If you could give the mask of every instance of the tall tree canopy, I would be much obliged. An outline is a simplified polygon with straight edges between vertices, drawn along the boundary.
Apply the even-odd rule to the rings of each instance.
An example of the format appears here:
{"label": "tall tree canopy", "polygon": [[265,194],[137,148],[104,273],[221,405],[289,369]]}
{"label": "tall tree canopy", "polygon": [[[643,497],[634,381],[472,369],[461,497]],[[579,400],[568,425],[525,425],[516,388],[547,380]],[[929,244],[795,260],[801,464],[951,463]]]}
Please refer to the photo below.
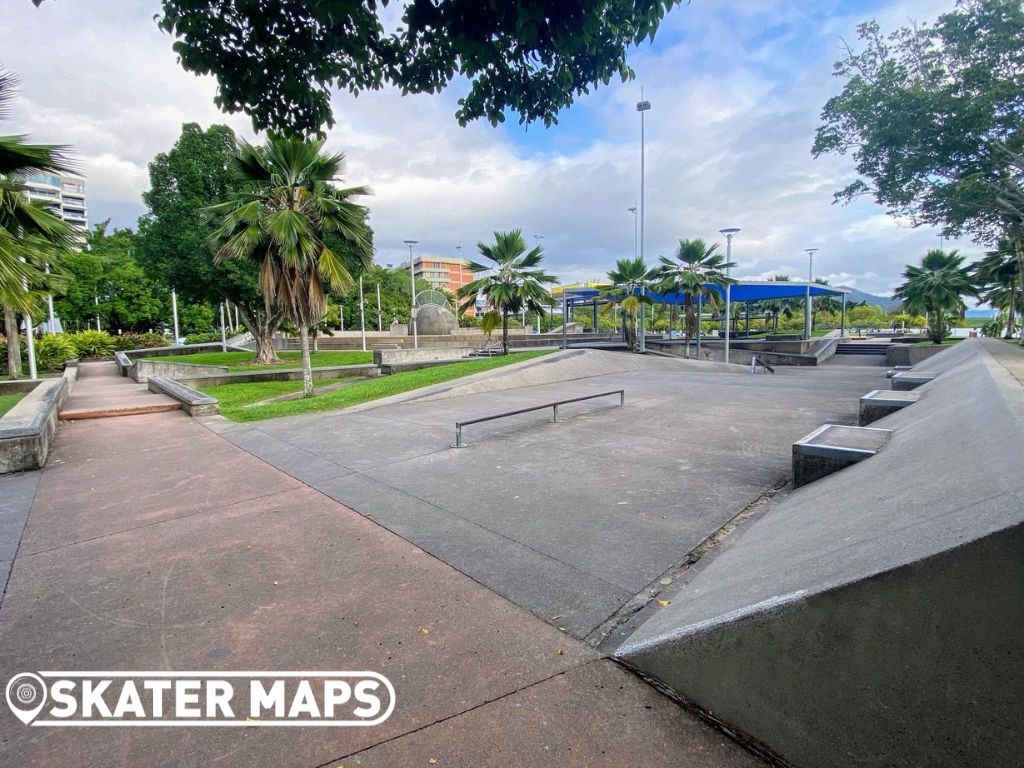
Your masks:
{"label": "tall tree canopy", "polygon": [[333,124],[329,91],[333,85],[356,93],[393,84],[406,93],[438,92],[458,76],[468,82],[468,92],[460,100],[456,116],[461,124],[484,117],[494,124],[504,121],[507,109],[519,113],[521,122],[543,120],[547,126],[555,122],[558,111],[598,84],[634,76],[626,61],[627,48],[653,37],[665,14],[682,0],[522,0],[513,3],[496,0],[405,0],[400,25],[389,30],[383,16],[391,0],[163,0],[159,25],[177,39],[173,46],[184,69],[199,74],[213,74],[219,82],[216,104],[226,111],[248,113],[256,130],[270,129],[308,135]]}
{"label": "tall tree canopy", "polygon": [[1011,168],[1010,151],[1020,152],[1024,143],[1024,13],[1020,0],[962,0],[953,11],[940,16],[934,25],[918,25],[885,35],[876,22],[862,24],[857,31],[863,51],[848,50],[846,57],[835,64],[835,75],[847,81],[841,93],[826,102],[812,152],[816,156],[827,153],[852,154],[860,178],[836,193],[837,200],[847,201],[868,193],[893,213],[911,216],[916,222],[942,226],[949,236],[966,232],[993,243],[1006,231],[1005,217],[997,203],[1000,188]]}
{"label": "tall tree canopy", "polygon": [[169,287],[174,287],[186,301],[213,304],[226,299],[239,307],[243,323],[256,339],[260,362],[276,361],[272,338],[285,315],[279,310],[267,310],[258,283],[259,266],[248,262],[236,261],[214,264],[215,249],[208,241],[216,225],[207,220],[204,211],[211,204],[225,201],[242,190],[244,183],[233,172],[235,136],[228,126],[214,125],[204,131],[197,123],[183,124],[181,135],[172,149],[156,156],[150,164],[150,189],[142,196],[150,211],[139,222],[138,259],[154,279]]}

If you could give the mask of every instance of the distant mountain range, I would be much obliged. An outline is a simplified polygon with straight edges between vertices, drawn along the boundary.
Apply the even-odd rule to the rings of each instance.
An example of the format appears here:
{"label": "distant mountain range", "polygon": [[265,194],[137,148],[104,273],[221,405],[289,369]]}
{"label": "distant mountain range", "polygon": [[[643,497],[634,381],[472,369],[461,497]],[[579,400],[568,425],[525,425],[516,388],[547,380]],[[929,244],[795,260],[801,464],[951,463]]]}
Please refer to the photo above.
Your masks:
{"label": "distant mountain range", "polygon": [[877,305],[887,310],[894,305],[900,303],[890,297],[871,294],[857,289],[844,286],[837,286],[849,292],[847,302],[854,303],[867,302],[868,305]]}

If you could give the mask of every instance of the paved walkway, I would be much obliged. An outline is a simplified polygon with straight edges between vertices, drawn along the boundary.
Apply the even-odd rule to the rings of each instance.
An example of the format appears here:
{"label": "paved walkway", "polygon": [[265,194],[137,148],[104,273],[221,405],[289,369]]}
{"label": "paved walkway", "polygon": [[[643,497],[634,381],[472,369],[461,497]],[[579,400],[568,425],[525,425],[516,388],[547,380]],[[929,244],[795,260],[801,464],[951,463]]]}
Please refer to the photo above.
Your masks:
{"label": "paved walkway", "polygon": [[[34,489],[20,476],[0,477],[0,499],[19,482],[21,496],[34,496],[0,611],[0,679],[33,670],[370,669],[387,674],[397,690],[397,708],[388,722],[374,728],[81,728],[29,728],[2,709],[0,732],[4,765],[31,766],[145,766],[187,768],[195,766],[440,766],[693,766],[753,768],[758,761],[620,667],[382,527],[229,443],[181,413],[158,413],[127,418],[74,421],[61,425],[53,452]],[[0,552],[14,552],[11,541]]]}
{"label": "paved walkway", "polygon": [[181,404],[166,395],[150,392],[146,384],[140,384],[119,375],[116,364],[112,362],[87,362],[79,365],[78,380],[60,412],[59,418],[63,421],[135,415],[149,413],[180,410]]}

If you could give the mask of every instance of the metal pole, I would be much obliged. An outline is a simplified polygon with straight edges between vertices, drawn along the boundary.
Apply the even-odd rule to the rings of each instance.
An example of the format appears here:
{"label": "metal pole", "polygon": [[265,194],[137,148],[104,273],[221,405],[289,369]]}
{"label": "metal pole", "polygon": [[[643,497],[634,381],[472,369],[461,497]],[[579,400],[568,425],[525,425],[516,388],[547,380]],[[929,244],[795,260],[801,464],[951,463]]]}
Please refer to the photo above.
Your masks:
{"label": "metal pole", "polygon": [[[55,320],[53,298],[52,293],[49,293],[47,297],[48,313],[48,332],[52,334],[57,332],[55,326]],[[48,276],[50,272],[48,262],[45,266],[45,272]]]}
{"label": "metal pole", "polygon": [[[639,256],[642,261],[645,254],[645,130],[645,112],[651,108],[650,102],[643,99],[643,89],[641,89],[641,100],[637,105],[637,109],[641,114],[641,176],[639,222]],[[641,305],[641,313],[639,351],[644,354],[646,350],[645,335],[645,313]],[[641,286],[641,298],[646,294]]]}
{"label": "metal pole", "polygon": [[[731,315],[731,284],[727,282],[725,292],[726,307],[725,308],[725,333],[724,362],[730,363],[730,349],[731,327],[730,321]],[[731,244],[733,236],[740,231],[738,228],[727,228],[719,231],[726,236],[727,242],[727,255],[726,259],[727,263],[731,265],[732,261],[731,256]],[[731,276],[731,267],[727,265],[726,270],[727,281]]]}
{"label": "metal pole", "polygon": [[237,304],[234,307],[234,326],[236,330],[240,328],[239,311]]}
{"label": "metal pole", "polygon": [[94,305],[96,308],[95,323],[96,321],[96,330],[101,331],[100,320],[98,313],[98,296],[94,296]]}
{"label": "metal pole", "polygon": [[179,327],[177,307],[176,292],[172,286],[172,308],[173,324],[174,346],[178,346],[180,342],[179,339]]}
{"label": "metal pole", "polygon": [[222,343],[222,352],[227,352],[225,317],[224,306],[222,302],[219,307],[219,314]]}
{"label": "metal pole", "polygon": [[376,286],[377,308],[378,332],[382,332],[382,318],[381,301],[380,286],[379,281]]}
{"label": "metal pole", "polygon": [[847,294],[843,292],[842,297],[841,322],[841,326],[840,330],[841,332],[840,337],[845,337],[846,313]]}
{"label": "metal pole", "polygon": [[416,325],[416,318],[417,312],[415,282],[413,261],[413,248],[419,242],[414,240],[405,240],[404,243],[409,246],[410,259],[409,266],[411,286],[411,304],[410,323],[414,340],[414,348],[418,349],[418,335]]}
{"label": "metal pole", "polygon": [[[26,312],[23,315],[26,327],[26,350],[28,359],[29,371],[29,378],[35,381],[38,377],[36,363],[34,355],[34,347],[33,324],[31,314]],[[27,279],[23,279],[23,288],[27,294],[28,289],[28,283]],[[21,258],[22,263],[26,262],[26,258]],[[16,372],[10,371],[12,375]],[[17,373],[20,375],[20,369]]]}
{"label": "metal pole", "polygon": [[567,333],[568,311],[568,307],[567,296],[563,290],[562,301],[563,318],[562,333],[562,349],[567,349]]}
{"label": "metal pole", "polygon": [[363,278],[360,274],[359,281],[359,295],[360,299],[359,303],[360,311],[360,323],[362,346],[362,351],[366,352],[366,341],[365,320],[364,305],[363,282]]}
{"label": "metal pole", "polygon": [[804,335],[806,339],[810,339],[812,331],[811,327],[812,323],[812,308],[811,289],[810,284],[813,280],[813,256],[817,248],[804,249],[809,258],[808,281],[808,285],[806,289],[805,308],[805,331]]}

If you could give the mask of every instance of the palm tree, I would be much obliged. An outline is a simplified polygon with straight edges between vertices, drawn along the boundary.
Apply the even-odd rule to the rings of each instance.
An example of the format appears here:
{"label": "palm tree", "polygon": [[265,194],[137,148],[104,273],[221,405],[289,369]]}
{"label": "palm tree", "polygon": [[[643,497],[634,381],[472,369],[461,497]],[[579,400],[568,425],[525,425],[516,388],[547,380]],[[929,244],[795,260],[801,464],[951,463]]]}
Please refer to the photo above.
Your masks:
{"label": "palm tree", "polygon": [[[778,298],[764,300],[758,303],[765,316],[765,332],[768,332],[767,322],[770,318],[772,322],[772,333],[778,333],[778,324],[780,316],[788,320],[793,318],[797,310],[803,306],[804,298]],[[791,276],[783,274],[776,274],[768,279],[773,282],[791,282]]]}
{"label": "palm tree", "polygon": [[963,266],[964,258],[955,250],[948,252],[936,249],[929,251],[922,259],[920,266],[908,265],[903,274],[905,282],[894,291],[894,297],[903,301],[905,308],[911,312],[925,312],[929,319],[928,336],[937,345],[947,336],[947,313],[960,311],[964,308],[963,295],[977,296],[976,288],[967,268]]}
{"label": "palm tree", "polygon": [[986,291],[981,297],[995,308],[1006,313],[1007,319],[1004,338],[1012,339],[1015,327],[1018,308],[1024,311],[1024,306],[1018,303],[1020,291],[1020,272],[1016,259],[1015,249],[1011,240],[1003,239],[996,250],[988,252],[986,257],[972,265],[971,271],[978,285]]}
{"label": "palm tree", "polygon": [[638,345],[637,326],[638,315],[642,308],[653,303],[652,299],[647,295],[646,290],[653,286],[656,276],[656,270],[648,268],[641,256],[634,259],[618,259],[615,268],[607,273],[610,285],[604,292],[605,301],[600,312],[604,315],[616,307],[622,312],[624,320],[624,339],[631,350],[635,352],[639,351]]}
{"label": "palm tree", "polygon": [[544,285],[556,283],[558,278],[543,271],[539,266],[543,258],[543,249],[538,245],[528,252],[521,229],[505,232],[494,231],[494,244],[479,242],[477,246],[479,253],[494,263],[490,265],[471,262],[469,267],[475,274],[486,273],[458,290],[457,297],[465,300],[460,308],[463,313],[475,305],[476,299],[486,297],[493,308],[483,317],[483,330],[489,335],[500,320],[502,328],[502,353],[508,355],[508,316],[519,313],[524,307],[531,312],[542,314],[545,306],[549,306],[554,302]]}
{"label": "palm tree", "polygon": [[664,293],[682,294],[685,313],[685,355],[689,357],[689,342],[697,326],[695,302],[705,302],[714,310],[720,294],[714,287],[724,290],[727,285],[736,283],[726,275],[726,269],[734,267],[735,263],[726,263],[725,259],[718,251],[718,243],[709,246],[701,239],[680,239],[675,261],[663,256],[659,257],[661,264],[657,272],[659,279],[658,290]]}
{"label": "palm tree", "polygon": [[[52,212],[46,204],[30,202],[26,195],[25,178],[35,172],[62,172],[68,170],[62,157],[62,149],[56,146],[27,144],[22,136],[0,136],[0,303],[3,307],[4,331],[7,338],[7,368],[11,377],[19,377],[21,370],[21,359],[16,312],[30,318],[43,288],[53,290],[58,287],[61,280],[58,264],[61,254],[75,246],[72,229]],[[0,118],[6,118],[8,105],[14,96],[17,80],[12,74],[0,71]]]}
{"label": "palm tree", "polygon": [[344,154],[324,154],[322,141],[272,135],[265,146],[257,147],[240,140],[234,169],[248,189],[227,202],[206,209],[221,221],[212,238],[220,245],[216,259],[252,259],[260,264],[260,287],[269,312],[275,306],[299,329],[305,398],[313,393],[308,329],[321,320],[326,310],[326,285],[341,293],[352,287],[354,280],[338,254],[324,243],[330,233],[347,243],[366,268],[371,264],[372,252],[365,224],[366,209],[349,199],[370,193],[366,187],[337,188],[331,183],[344,173]]}

